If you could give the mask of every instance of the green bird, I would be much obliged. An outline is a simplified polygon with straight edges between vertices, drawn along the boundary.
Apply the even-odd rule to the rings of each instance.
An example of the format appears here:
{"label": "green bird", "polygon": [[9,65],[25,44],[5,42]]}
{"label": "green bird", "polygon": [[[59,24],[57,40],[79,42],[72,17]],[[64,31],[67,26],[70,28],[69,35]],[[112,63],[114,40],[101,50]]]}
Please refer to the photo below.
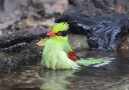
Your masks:
{"label": "green bird", "polygon": [[54,27],[52,31],[46,34],[51,38],[47,40],[44,47],[42,55],[42,59],[41,63],[44,68],[48,68],[56,70],[57,69],[79,69],[81,65],[86,66],[88,66],[94,64],[98,64],[106,61],[110,59],[111,58],[101,58],[89,60],[83,59],[79,59],[69,44],[68,39],[69,29],[68,31],[69,27],[69,24],[65,22],[62,22],[60,23],[55,26]]}

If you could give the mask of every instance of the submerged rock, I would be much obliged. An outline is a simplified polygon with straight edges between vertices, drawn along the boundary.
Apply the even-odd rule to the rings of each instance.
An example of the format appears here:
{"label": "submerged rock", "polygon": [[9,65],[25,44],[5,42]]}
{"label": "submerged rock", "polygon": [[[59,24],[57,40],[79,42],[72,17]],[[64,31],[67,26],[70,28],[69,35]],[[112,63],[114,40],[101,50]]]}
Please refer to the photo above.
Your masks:
{"label": "submerged rock", "polygon": [[122,37],[126,36],[128,34],[129,28],[129,20],[126,15],[115,13],[113,13],[109,15],[101,17],[89,16],[75,12],[67,12],[56,18],[56,22],[68,22],[70,25],[70,30],[72,33],[86,35],[88,39],[88,41],[90,48],[95,49],[99,49],[106,50],[104,49],[111,50],[116,50],[121,44]]}

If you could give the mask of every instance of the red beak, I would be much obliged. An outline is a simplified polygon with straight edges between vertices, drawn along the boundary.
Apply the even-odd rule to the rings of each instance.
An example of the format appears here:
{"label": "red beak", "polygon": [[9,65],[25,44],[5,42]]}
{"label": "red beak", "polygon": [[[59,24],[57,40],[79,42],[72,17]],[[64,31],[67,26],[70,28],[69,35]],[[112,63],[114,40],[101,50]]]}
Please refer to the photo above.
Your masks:
{"label": "red beak", "polygon": [[57,35],[52,32],[50,32],[46,34],[48,35],[46,36],[52,36],[53,37]]}

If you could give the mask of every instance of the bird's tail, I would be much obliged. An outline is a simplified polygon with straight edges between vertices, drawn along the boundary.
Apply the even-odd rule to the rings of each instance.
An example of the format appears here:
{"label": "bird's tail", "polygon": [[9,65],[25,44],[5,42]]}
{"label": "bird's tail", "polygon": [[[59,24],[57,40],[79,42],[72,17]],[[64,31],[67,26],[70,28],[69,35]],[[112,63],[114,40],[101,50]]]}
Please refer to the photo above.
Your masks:
{"label": "bird's tail", "polygon": [[96,68],[98,66],[95,64],[102,64],[100,65],[101,67],[103,63],[103,65],[110,63],[108,62],[112,62],[110,61],[114,59],[115,58],[104,57],[102,58],[96,58],[98,59],[94,58],[82,59],[76,61],[77,64],[82,66],[86,66],[95,65]]}

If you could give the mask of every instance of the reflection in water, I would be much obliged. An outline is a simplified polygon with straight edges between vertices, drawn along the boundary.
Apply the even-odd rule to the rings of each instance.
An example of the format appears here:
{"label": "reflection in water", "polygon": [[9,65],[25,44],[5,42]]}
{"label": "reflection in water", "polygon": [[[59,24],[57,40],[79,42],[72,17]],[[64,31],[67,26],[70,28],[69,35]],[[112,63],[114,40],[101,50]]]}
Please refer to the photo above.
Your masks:
{"label": "reflection in water", "polygon": [[[81,67],[80,70],[76,71],[77,72],[70,70],[55,70],[57,71],[45,69],[44,68],[41,72],[41,67],[40,63],[33,66],[26,66],[22,68],[22,71],[20,71],[17,73],[15,73],[5,74],[1,76],[0,81],[0,90],[11,90],[8,86],[11,85],[13,89],[12,90],[38,90],[41,88],[41,90],[129,90],[129,51],[119,52],[112,52],[106,51],[102,52],[98,51],[88,51],[86,55],[89,55],[86,57],[90,58],[93,57],[97,58],[102,57],[115,57],[115,59],[110,61],[109,65],[108,62],[105,66],[104,62],[102,66],[102,64],[99,64],[87,67]],[[11,56],[10,55],[9,58],[12,57],[12,59],[15,59]],[[2,56],[5,54],[1,54],[0,56]],[[10,89],[5,89],[5,88],[9,88]],[[1,86],[2,87],[4,88],[1,89]],[[1,64],[0,68],[2,66]],[[8,64],[11,65],[13,64]],[[99,67],[94,67],[97,66]]]}
{"label": "reflection in water", "polygon": [[74,77],[73,73],[75,72],[72,70],[53,70],[43,69],[42,76],[45,80],[43,85],[41,86],[41,90],[66,90],[68,84],[70,84],[66,79],[66,77]]}
{"label": "reflection in water", "polygon": [[113,61],[110,61],[116,59],[114,58],[108,58],[111,60],[108,60],[102,63],[94,65],[93,67],[100,67],[106,65],[107,65],[111,62]]}
{"label": "reflection in water", "polygon": [[129,90],[129,82],[125,82],[127,83],[122,83],[121,85],[117,85],[110,88],[107,90]]}

